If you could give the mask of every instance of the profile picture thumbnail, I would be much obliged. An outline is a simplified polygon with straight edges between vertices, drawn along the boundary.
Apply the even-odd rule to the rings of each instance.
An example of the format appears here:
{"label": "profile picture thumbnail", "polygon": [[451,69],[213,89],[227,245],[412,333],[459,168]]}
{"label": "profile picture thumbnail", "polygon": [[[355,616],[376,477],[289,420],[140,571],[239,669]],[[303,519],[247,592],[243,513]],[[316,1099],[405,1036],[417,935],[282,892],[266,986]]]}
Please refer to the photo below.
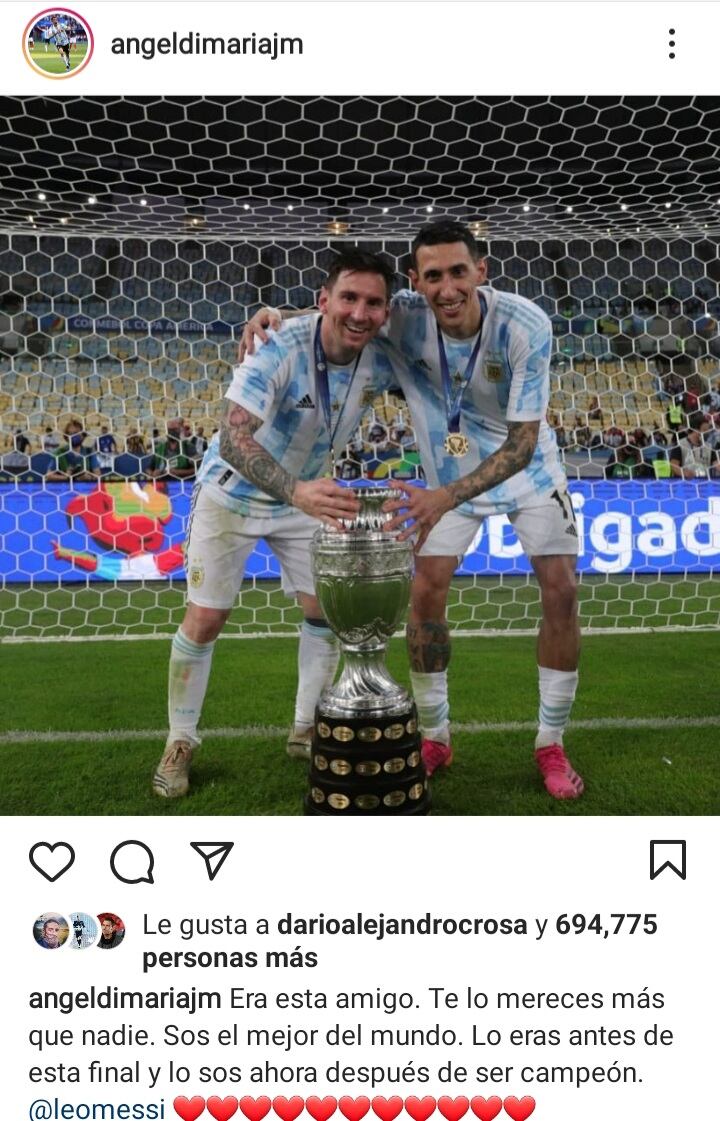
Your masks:
{"label": "profile picture thumbnail", "polygon": [[74,949],[84,949],[95,944],[98,938],[99,928],[98,921],[92,916],[83,912],[73,912],[70,916],[70,922],[72,930],[69,944]]}
{"label": "profile picture thumbnail", "polygon": [[97,944],[98,948],[105,949],[116,948],[123,941],[125,934],[125,929],[123,921],[120,917],[113,913],[103,912],[98,915],[98,920],[100,924],[100,938]]}
{"label": "profile picture thumbnail", "polygon": [[61,79],[73,76],[87,65],[93,50],[93,37],[86,20],[73,10],[62,8],[49,8],[38,13],[26,26],[23,39],[23,49],[26,59],[33,69],[48,78]]}
{"label": "profile picture thumbnail", "polygon": [[33,925],[33,933],[36,943],[44,949],[53,950],[62,947],[67,940],[70,932],[70,928],[67,919],[63,916],[56,913],[45,913],[38,916]]}

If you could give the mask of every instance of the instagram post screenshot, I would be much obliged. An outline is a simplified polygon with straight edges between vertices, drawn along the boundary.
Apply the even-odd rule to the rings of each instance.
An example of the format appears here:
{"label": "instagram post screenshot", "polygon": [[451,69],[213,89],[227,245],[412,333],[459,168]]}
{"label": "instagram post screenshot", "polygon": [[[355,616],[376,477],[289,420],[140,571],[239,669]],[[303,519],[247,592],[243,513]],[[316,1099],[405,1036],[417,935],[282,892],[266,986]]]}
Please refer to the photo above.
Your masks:
{"label": "instagram post screenshot", "polygon": [[716,5],[421,2],[91,2],[77,8],[7,3],[7,57],[0,95],[0,797],[8,900],[2,940],[9,1121],[151,1119],[237,1121],[506,1121],[713,1116],[716,1052],[720,738],[720,90],[713,84]]}

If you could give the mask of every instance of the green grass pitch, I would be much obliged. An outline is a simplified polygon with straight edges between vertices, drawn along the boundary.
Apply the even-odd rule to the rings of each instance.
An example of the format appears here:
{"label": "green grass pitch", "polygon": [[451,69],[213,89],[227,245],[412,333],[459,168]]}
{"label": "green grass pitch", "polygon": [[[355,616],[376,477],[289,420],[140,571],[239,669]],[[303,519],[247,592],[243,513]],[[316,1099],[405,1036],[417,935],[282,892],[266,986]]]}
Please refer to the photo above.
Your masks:
{"label": "green grass pitch", "polygon": [[[167,803],[151,795],[150,777],[163,746],[169,642],[153,640],[5,645],[0,689],[0,750],[4,756],[0,806],[2,814],[236,815],[300,815],[307,782],[305,765],[285,757],[284,740],[295,697],[295,640],[265,637],[218,642],[204,716],[205,738],[196,758],[191,796]],[[526,637],[468,637],[455,639],[450,676],[456,757],[452,767],[432,780],[434,815],[687,815],[720,813],[720,694],[717,687],[717,636],[716,632],[602,635],[585,639],[579,693],[565,745],[586,783],[586,796],[574,803],[554,803],[545,795],[532,759],[533,726],[536,712],[536,675],[533,639]],[[399,638],[392,643],[388,664],[398,680],[407,680],[404,645]]]}
{"label": "green grass pitch", "polygon": [[[59,53],[54,45],[46,52],[43,44],[36,44],[31,54],[32,59],[36,66],[49,74],[60,75],[66,73],[64,58]],[[70,57],[71,71],[77,68],[83,61],[87,52],[87,43],[82,43],[70,50]]]}

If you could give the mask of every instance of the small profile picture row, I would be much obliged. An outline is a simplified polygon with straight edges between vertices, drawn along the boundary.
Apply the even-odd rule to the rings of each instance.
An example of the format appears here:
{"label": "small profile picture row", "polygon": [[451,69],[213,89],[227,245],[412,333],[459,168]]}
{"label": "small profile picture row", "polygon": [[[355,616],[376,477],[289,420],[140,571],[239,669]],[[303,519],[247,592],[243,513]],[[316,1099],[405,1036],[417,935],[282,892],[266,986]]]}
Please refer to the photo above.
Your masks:
{"label": "small profile picture row", "polygon": [[33,934],[36,944],[44,949],[53,950],[59,949],[67,944],[74,949],[82,949],[93,947],[104,949],[115,948],[121,944],[125,936],[125,926],[122,918],[111,912],[102,912],[95,916],[82,912],[71,912],[68,918],[56,912],[47,912],[38,916],[33,923]]}

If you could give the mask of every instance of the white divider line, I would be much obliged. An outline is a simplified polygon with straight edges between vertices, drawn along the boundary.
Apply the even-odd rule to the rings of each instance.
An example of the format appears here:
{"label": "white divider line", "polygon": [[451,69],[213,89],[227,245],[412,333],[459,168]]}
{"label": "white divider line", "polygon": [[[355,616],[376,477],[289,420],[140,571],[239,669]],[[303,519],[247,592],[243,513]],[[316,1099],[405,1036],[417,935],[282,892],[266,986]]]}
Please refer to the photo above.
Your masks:
{"label": "white divider line", "polygon": [[[148,739],[163,740],[167,733],[165,729],[125,729],[96,731],[10,731],[0,734],[0,745],[31,743],[37,744],[70,742],[79,743],[129,742]],[[570,730],[617,730],[720,727],[720,714],[701,717],[617,717],[570,721]],[[248,725],[234,728],[219,728],[203,730],[202,735],[204,742],[215,739],[260,740],[286,737],[289,726]],[[532,732],[537,728],[534,721],[518,722],[475,722],[455,723],[451,726],[455,732],[481,735],[514,732]]]}

